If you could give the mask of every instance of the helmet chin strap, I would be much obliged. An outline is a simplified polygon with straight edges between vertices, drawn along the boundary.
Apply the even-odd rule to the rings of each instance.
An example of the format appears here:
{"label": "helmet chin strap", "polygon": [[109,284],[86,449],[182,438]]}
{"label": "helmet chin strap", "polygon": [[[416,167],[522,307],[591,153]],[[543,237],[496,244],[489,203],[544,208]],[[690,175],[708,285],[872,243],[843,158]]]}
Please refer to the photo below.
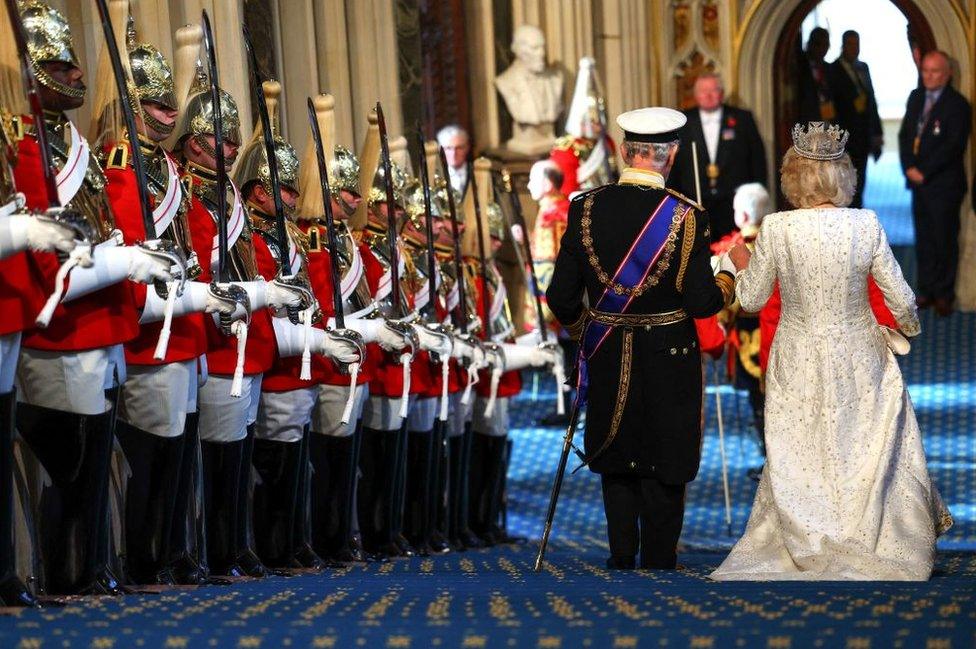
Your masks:
{"label": "helmet chin strap", "polygon": [[162,135],[165,140],[173,131],[175,127],[175,123],[171,124],[166,124],[156,118],[143,109],[142,114],[143,120],[146,126],[161,135]]}
{"label": "helmet chin strap", "polygon": [[83,98],[86,93],[86,89],[81,89],[72,87],[57,80],[46,71],[41,64],[34,63],[33,68],[37,79],[41,84],[55,92],[70,98],[77,99]]}

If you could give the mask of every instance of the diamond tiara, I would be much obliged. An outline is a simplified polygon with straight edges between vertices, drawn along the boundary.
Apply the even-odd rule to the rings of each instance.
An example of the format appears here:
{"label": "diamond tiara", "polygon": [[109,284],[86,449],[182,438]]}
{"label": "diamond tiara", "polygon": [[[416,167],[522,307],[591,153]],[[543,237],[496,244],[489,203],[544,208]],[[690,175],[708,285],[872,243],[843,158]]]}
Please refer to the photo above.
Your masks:
{"label": "diamond tiara", "polygon": [[828,125],[823,122],[810,122],[807,126],[796,124],[792,129],[793,149],[802,157],[823,161],[840,159],[845,153],[845,147],[850,134],[836,125]]}

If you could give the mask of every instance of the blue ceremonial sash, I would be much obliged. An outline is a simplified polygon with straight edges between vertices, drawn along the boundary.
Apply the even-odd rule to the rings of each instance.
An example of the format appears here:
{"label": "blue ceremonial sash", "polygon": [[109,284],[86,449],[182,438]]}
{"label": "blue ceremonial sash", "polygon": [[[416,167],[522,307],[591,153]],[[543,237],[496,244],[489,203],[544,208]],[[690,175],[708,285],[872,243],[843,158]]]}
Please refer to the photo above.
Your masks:
{"label": "blue ceremonial sash", "polygon": [[[665,248],[670,234],[676,210],[681,213],[679,199],[668,194],[651,214],[616,270],[612,282],[631,289],[641,285],[653,269]],[[576,406],[582,406],[586,401],[588,382],[587,363],[600,348],[611,332],[612,326],[590,320],[586,325],[582,336],[577,363],[577,387]],[[593,310],[621,315],[628,309],[635,296],[624,293],[617,293],[607,286]],[[691,208],[687,207],[682,214],[682,220]]]}

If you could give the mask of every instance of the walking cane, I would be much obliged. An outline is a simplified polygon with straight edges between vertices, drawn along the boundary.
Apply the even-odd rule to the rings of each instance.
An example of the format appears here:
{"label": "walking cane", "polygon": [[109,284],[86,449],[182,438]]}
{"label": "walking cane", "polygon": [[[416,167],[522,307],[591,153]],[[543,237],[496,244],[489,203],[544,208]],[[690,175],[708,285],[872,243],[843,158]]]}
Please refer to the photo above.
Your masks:
{"label": "walking cane", "polygon": [[577,401],[573,406],[569,425],[564,436],[563,446],[552,488],[542,536],[534,567],[534,572],[541,572],[545,554],[554,519],[556,507],[568,459],[573,446],[573,441],[581,407]]}
{"label": "walking cane", "polygon": [[713,362],[718,429],[722,476],[726,519],[728,535],[732,537],[732,526],[730,496],[724,434],[724,426],[721,397],[720,394],[721,388],[719,368],[717,362]]}

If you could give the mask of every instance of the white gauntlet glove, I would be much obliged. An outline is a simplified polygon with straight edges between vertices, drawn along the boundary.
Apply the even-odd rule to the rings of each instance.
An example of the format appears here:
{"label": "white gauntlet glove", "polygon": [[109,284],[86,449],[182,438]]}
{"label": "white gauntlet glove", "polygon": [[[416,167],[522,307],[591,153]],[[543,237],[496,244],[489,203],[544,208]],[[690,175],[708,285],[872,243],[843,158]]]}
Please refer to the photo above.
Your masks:
{"label": "white gauntlet glove", "polygon": [[318,351],[322,355],[331,358],[338,363],[347,364],[355,362],[361,362],[359,351],[356,345],[347,339],[337,337],[334,332],[324,332]]}
{"label": "white gauntlet glove", "polygon": [[[362,336],[365,343],[376,343],[386,351],[398,351],[407,346],[403,335],[387,326],[384,319],[346,318],[344,322],[346,327],[357,332]],[[329,318],[327,327],[336,328],[335,318]]]}
{"label": "white gauntlet glove", "polygon": [[143,250],[138,246],[115,246],[107,242],[96,247],[92,254],[93,264],[89,267],[77,267],[70,273],[70,283],[62,301],[70,301],[117,283],[126,279],[145,284],[151,284],[157,281],[168,282],[173,280],[168,263]]}
{"label": "white gauntlet glove", "polygon": [[544,347],[530,347],[514,344],[504,343],[500,345],[504,355],[506,371],[518,370],[529,367],[543,367],[557,361],[556,356],[552,348]]}
{"label": "white gauntlet glove", "polygon": [[[215,296],[207,283],[192,281],[185,284],[183,293],[175,298],[172,315],[178,317],[191,313],[199,312],[229,316],[234,315],[238,307],[238,303]],[[140,320],[140,324],[148,323],[161,320],[165,317],[165,308],[166,300],[160,297],[156,291],[147,291],[146,300]],[[243,308],[241,314],[243,318]]]}
{"label": "white gauntlet glove", "polygon": [[524,346],[534,346],[542,344],[544,342],[556,343],[556,337],[554,333],[548,329],[544,331],[545,339],[540,335],[540,331],[537,329],[533,331],[517,337],[515,341],[517,345]]}
{"label": "white gauntlet glove", "polygon": [[[158,281],[165,282],[173,281],[169,263],[149,253],[138,246],[126,246],[119,248],[109,248],[106,253],[126,255],[128,259],[128,279],[135,282],[146,284],[151,284]],[[102,254],[102,250],[100,249],[95,254]]]}
{"label": "white gauntlet glove", "polygon": [[443,356],[450,356],[452,349],[451,338],[443,334],[439,334],[432,331],[423,324],[412,324],[411,327],[418,337],[421,348],[430,352]]}
{"label": "white gauntlet glove", "polygon": [[715,264],[713,263],[714,274],[717,274],[723,271],[731,273],[736,278],[739,272],[732,261],[728,252],[721,254],[718,259],[717,268],[715,268]]}
{"label": "white gauntlet glove", "polygon": [[0,258],[5,258],[17,253],[28,249],[41,252],[50,252],[59,251],[67,254],[73,250],[76,244],[75,234],[68,228],[48,220],[42,220],[26,214],[13,214],[6,217],[0,217]]}
{"label": "white gauntlet glove", "polygon": [[246,290],[250,299],[252,312],[259,310],[266,307],[276,311],[289,307],[301,307],[302,293],[297,291],[260,278],[255,280],[246,282],[231,282]]}

